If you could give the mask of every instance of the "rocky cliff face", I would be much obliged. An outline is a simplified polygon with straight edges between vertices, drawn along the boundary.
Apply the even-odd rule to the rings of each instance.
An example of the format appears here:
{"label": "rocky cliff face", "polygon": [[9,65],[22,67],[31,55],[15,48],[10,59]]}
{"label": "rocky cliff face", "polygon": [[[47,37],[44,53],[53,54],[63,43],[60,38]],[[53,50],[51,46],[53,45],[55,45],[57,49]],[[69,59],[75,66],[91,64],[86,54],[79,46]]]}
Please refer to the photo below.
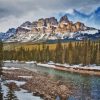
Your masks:
{"label": "rocky cliff face", "polygon": [[21,27],[31,27],[32,25],[32,23],[28,21],[27,21],[20,26]]}
{"label": "rocky cliff face", "polygon": [[17,34],[23,34],[29,32],[30,30],[26,28],[20,27],[18,27],[16,31]]}
{"label": "rocky cliff face", "polygon": [[64,16],[60,18],[60,23],[68,23],[69,21],[67,17],[68,16]]}
{"label": "rocky cliff face", "polygon": [[60,20],[59,23],[55,17],[46,18],[44,19],[42,18],[37,21],[32,22],[32,23],[28,21],[22,24],[21,26],[17,28],[17,33],[26,33],[30,31],[32,31],[32,33],[61,33],[72,32],[83,31],[85,29],[85,25],[84,24],[80,22],[74,23],[68,20],[67,16],[63,16],[63,18],[62,16]]}
{"label": "rocky cliff face", "polygon": [[[52,40],[59,39],[57,38],[63,39],[67,38],[68,39],[72,38],[77,40],[77,39],[79,40],[80,38],[80,40],[86,37],[90,38],[90,35],[87,34],[93,34],[92,39],[93,37],[93,39],[98,37],[99,38],[100,36],[98,36],[100,33],[100,31],[99,34],[98,31],[94,28],[85,26],[84,23],[78,22],[74,23],[67,18],[67,16],[62,16],[64,17],[61,17],[60,21],[56,21],[58,20],[54,17],[46,18],[44,19],[42,18],[37,21],[32,22],[32,23],[28,21],[27,21],[20,26],[16,29],[16,33],[12,37],[7,40],[7,42],[30,42],[28,41],[35,42],[39,42],[48,40]],[[98,33],[98,34],[96,35],[94,34],[96,33]]]}

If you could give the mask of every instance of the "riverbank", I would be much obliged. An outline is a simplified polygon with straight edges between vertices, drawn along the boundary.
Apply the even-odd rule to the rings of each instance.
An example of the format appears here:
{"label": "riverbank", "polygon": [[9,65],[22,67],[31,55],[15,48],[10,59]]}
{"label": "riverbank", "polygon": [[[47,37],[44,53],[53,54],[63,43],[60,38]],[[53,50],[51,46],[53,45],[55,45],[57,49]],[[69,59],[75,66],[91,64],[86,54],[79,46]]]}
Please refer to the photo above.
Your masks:
{"label": "riverbank", "polygon": [[20,88],[27,90],[30,92],[32,92],[34,96],[39,96],[45,100],[55,100],[58,96],[62,99],[60,100],[66,100],[69,96],[70,95],[72,94],[71,88],[73,87],[71,86],[67,84],[67,85],[60,81],[52,81],[54,80],[50,79],[50,76],[44,75],[31,71],[28,70],[23,68],[18,68],[20,69],[15,68],[15,70],[13,67],[13,70],[8,68],[9,69],[5,68],[3,70],[4,75],[2,76],[4,76],[4,80],[10,80],[23,81],[26,83],[22,85],[20,85]]}
{"label": "riverbank", "polygon": [[37,66],[44,67],[53,68],[53,69],[65,71],[70,72],[82,74],[89,75],[95,75],[100,76],[100,66],[93,66],[95,67],[91,66],[93,67],[88,66],[84,66],[84,67],[76,65],[75,67],[75,65],[73,66],[66,65],[62,64],[54,65],[44,64],[38,63]]}
{"label": "riverbank", "polygon": [[10,67],[15,66],[15,67],[20,66],[20,67],[23,66],[21,67],[27,66],[29,66],[24,68],[29,69],[28,67],[32,66],[33,65],[39,67],[37,66],[43,67],[50,68],[58,70],[60,70],[68,72],[76,73],[88,75],[93,75],[100,76],[100,66],[96,66],[94,63],[94,65],[84,66],[84,68],[81,64],[79,65],[74,65],[62,64],[58,64],[54,63],[50,64],[46,63],[47,64],[40,63],[36,63],[36,61],[30,61],[26,62],[22,61],[21,62],[17,61],[4,61],[4,65],[11,64],[9,65],[13,65]]}

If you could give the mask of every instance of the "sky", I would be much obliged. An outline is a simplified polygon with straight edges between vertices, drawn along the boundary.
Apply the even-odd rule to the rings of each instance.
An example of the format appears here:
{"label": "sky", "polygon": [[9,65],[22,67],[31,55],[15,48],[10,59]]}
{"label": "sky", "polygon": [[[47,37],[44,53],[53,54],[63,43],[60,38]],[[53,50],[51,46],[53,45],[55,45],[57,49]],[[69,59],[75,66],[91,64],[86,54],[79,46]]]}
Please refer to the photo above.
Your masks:
{"label": "sky", "polygon": [[99,6],[100,2],[100,0],[0,0],[0,32],[4,32],[6,31],[10,28],[14,27],[15,28],[19,26],[24,22],[26,21],[30,21],[32,22],[39,19],[40,18],[44,18],[49,17],[56,16],[57,13],[61,12],[65,12],[70,9],[77,9],[82,12],[87,13],[87,14],[91,12]]}

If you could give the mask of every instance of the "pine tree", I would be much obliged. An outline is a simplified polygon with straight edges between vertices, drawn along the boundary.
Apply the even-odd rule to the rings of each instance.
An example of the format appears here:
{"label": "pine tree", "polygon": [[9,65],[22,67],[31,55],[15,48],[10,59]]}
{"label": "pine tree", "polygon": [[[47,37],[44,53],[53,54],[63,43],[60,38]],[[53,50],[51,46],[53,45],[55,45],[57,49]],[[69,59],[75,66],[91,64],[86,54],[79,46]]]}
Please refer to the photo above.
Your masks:
{"label": "pine tree", "polygon": [[89,39],[87,42],[87,56],[86,60],[88,67],[90,65],[91,59],[91,41]]}
{"label": "pine tree", "polygon": [[41,54],[42,52],[41,56],[42,54],[42,62],[44,62],[45,64],[46,60],[46,52],[45,54],[46,50],[46,44],[43,43],[42,45],[42,49]]}
{"label": "pine tree", "polygon": [[0,77],[2,74],[2,66],[3,54],[3,44],[1,40],[0,45]]}
{"label": "pine tree", "polygon": [[62,60],[63,47],[59,39],[58,42],[56,46],[55,53],[55,62],[60,63],[64,62]]}
{"label": "pine tree", "polygon": [[10,85],[9,88],[8,92],[5,98],[5,100],[18,100],[17,96],[15,94],[14,90],[12,89],[12,85]]}
{"label": "pine tree", "polygon": [[68,47],[66,47],[65,50],[65,63],[69,64],[68,63]]}
{"label": "pine tree", "polygon": [[[31,60],[39,62],[43,62],[44,64],[44,62],[53,61],[59,63],[67,63],[71,65],[72,64],[83,64],[83,66],[92,64],[96,64],[99,65],[100,63],[100,40],[98,41],[93,41],[87,40],[76,42],[78,41],[74,42],[68,42],[67,45],[63,46],[61,42],[60,41],[59,39],[58,42],[55,47],[55,49],[50,49],[49,45],[47,44],[42,43],[44,44],[42,44],[42,48],[40,49],[41,44],[40,44],[35,47],[34,46],[32,50],[26,49],[22,47],[20,49],[16,50],[15,49],[11,50],[7,50],[3,51],[3,57],[2,54],[2,43],[0,43],[1,47],[0,52],[0,59],[4,58],[4,60],[24,60],[26,61]],[[2,62],[0,65],[2,66]]]}
{"label": "pine tree", "polygon": [[3,96],[2,89],[1,82],[0,84],[0,100],[3,100]]}
{"label": "pine tree", "polygon": [[49,46],[47,46],[45,52],[46,50],[45,54],[46,52],[46,62],[50,61],[50,53]]}
{"label": "pine tree", "polygon": [[85,40],[83,43],[83,47],[81,59],[82,59],[81,62],[83,65],[84,67],[87,63],[87,61],[86,60],[88,59],[86,59],[88,50],[87,52],[87,42]]}
{"label": "pine tree", "polygon": [[96,64],[99,65],[100,65],[100,46],[98,45],[95,47],[97,48],[96,55]]}
{"label": "pine tree", "polygon": [[79,43],[75,42],[75,46],[73,48],[73,64],[79,64],[80,60],[79,62],[79,52],[80,54],[79,50],[80,46],[79,48]]}
{"label": "pine tree", "polygon": [[73,49],[71,41],[68,46],[68,62],[70,65],[73,64]]}
{"label": "pine tree", "polygon": [[93,40],[91,43],[91,59],[90,64],[94,64],[95,60],[94,59],[95,54],[94,56],[94,48],[95,50],[94,45],[95,47]]}

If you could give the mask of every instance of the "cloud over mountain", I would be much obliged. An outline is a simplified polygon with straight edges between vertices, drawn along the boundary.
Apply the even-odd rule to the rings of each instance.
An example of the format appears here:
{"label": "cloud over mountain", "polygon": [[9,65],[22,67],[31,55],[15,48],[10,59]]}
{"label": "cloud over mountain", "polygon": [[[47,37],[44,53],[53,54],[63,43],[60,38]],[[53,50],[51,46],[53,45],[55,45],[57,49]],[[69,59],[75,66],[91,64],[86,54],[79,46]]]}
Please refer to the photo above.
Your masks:
{"label": "cloud over mountain", "polygon": [[87,14],[80,11],[74,9],[70,9],[65,12],[61,12],[57,15],[60,17],[63,15],[67,16],[68,18],[74,22],[80,21],[84,23],[88,26],[94,27],[100,29],[100,19],[99,21],[100,17],[100,7],[97,7],[95,10],[90,13]]}
{"label": "cloud over mountain", "polygon": [[90,6],[94,7],[98,5],[99,3],[100,5],[100,0],[84,0],[86,1],[80,0],[74,0],[74,2],[73,4],[73,0],[0,0],[0,31],[6,31],[7,29],[8,28],[14,26],[16,27],[20,25],[20,24],[26,20],[31,20],[29,21],[35,20],[42,17],[48,17],[53,16],[57,13],[62,11],[66,11],[66,9],[73,8],[78,8],[82,10],[84,9],[82,8],[86,8],[84,10],[85,12],[87,8],[87,6],[92,7]]}

